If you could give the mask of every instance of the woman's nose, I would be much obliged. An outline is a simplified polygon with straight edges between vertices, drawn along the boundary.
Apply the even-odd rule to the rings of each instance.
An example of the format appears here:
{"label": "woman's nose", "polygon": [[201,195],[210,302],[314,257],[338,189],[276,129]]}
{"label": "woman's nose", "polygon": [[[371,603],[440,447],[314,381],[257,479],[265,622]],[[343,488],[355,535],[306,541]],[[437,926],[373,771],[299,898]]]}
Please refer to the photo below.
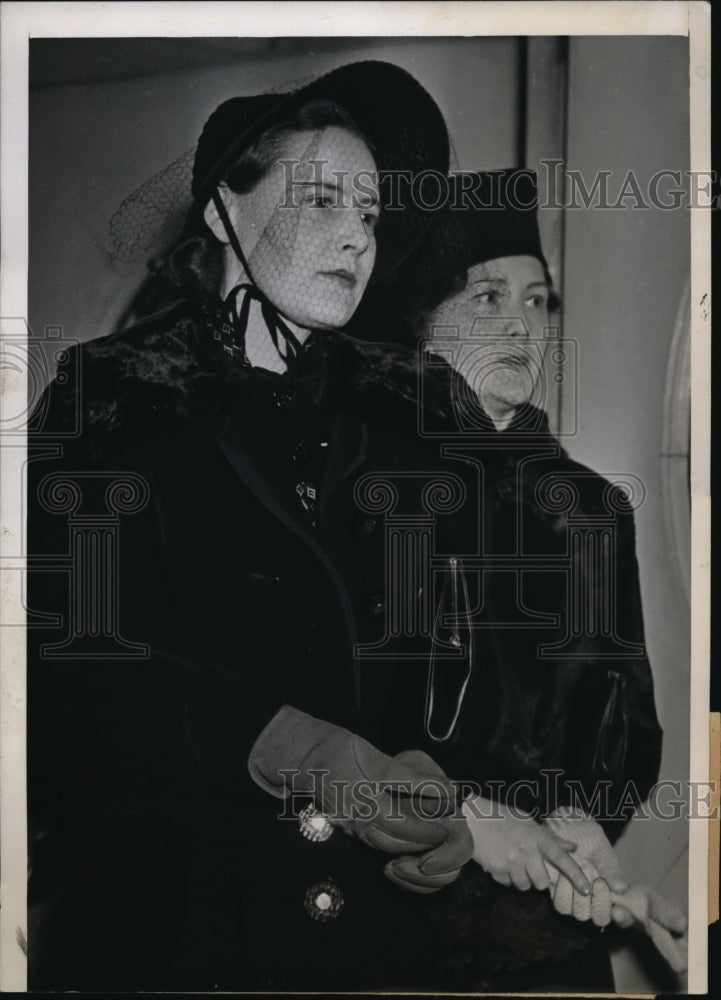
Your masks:
{"label": "woman's nose", "polygon": [[360,254],[368,248],[369,242],[369,237],[360,212],[355,208],[347,208],[338,213],[341,217],[340,226],[340,237],[342,248],[352,250]]}
{"label": "woman's nose", "polygon": [[517,339],[528,339],[530,335],[527,324],[522,316],[515,316],[506,319],[503,324],[503,334],[504,338]]}

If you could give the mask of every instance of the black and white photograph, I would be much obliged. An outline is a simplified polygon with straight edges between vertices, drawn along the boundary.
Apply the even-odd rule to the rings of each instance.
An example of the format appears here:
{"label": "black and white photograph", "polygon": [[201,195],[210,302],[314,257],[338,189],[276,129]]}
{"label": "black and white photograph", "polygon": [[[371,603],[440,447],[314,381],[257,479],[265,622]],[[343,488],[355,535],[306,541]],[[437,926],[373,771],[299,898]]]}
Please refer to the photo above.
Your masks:
{"label": "black and white photograph", "polygon": [[708,556],[710,291],[710,31],[708,3],[3,4],[2,293],[2,774],[1,988],[74,993],[683,994],[707,990],[709,808],[719,794],[709,770]]}

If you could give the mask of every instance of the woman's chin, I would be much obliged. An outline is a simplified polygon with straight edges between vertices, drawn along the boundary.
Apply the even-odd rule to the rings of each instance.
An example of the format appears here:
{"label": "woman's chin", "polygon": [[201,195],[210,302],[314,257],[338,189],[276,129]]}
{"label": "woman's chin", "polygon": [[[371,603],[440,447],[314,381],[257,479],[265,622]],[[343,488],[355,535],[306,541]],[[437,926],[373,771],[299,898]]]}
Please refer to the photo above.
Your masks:
{"label": "woman's chin", "polygon": [[349,322],[356,309],[357,303],[353,300],[342,302],[331,302],[319,300],[312,302],[307,299],[303,303],[283,301],[279,295],[271,299],[279,313],[287,320],[301,328],[308,329],[330,330],[342,328]]}
{"label": "woman's chin", "polygon": [[299,327],[312,330],[337,330],[343,328],[350,320],[353,313],[348,311],[339,311],[320,312],[309,314],[298,314],[297,318],[290,316],[286,316]]}
{"label": "woman's chin", "polygon": [[518,410],[528,405],[531,400],[531,394],[524,392],[519,392],[514,394],[506,394],[502,398],[495,396],[491,397],[482,394],[480,398],[484,410],[494,422],[509,422]]}

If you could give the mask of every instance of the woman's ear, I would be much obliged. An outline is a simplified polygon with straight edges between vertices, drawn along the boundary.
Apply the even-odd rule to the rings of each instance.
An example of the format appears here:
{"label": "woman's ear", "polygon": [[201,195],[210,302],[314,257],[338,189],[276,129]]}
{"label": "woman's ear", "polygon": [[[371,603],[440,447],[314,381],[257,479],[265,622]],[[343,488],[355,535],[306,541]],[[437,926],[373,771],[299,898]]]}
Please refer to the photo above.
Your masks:
{"label": "woman's ear", "polygon": [[[211,198],[204,210],[204,220],[211,231],[218,241],[224,244],[229,243],[229,238],[225,226],[222,221],[219,214],[214,200]],[[229,209],[230,194],[230,190],[226,184],[221,181],[216,190],[227,210]]]}

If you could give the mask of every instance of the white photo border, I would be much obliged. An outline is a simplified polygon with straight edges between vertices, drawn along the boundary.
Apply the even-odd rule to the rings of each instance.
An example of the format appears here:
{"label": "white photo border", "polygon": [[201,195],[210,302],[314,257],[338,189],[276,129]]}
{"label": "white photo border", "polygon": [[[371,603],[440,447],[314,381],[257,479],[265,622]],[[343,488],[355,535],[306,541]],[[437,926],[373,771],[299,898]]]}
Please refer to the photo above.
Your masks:
{"label": "white photo border", "polygon": [[[0,313],[3,337],[13,319],[27,317],[28,218],[28,43],[30,38],[88,37],[317,36],[557,35],[688,35],[690,39],[691,171],[710,171],[710,4],[700,2],[607,2],[600,2],[368,3],[19,3],[2,5],[1,106],[2,235],[0,281]],[[708,780],[710,569],[710,314],[702,304],[711,287],[710,212],[691,212],[692,394],[692,441],[691,464],[692,538],[691,780]],[[1,628],[2,682],[0,689],[0,874],[0,989],[21,991],[27,989],[23,939],[27,934],[26,883],[25,641],[22,628]],[[3,574],[0,614],[11,607],[16,614],[18,595],[6,587],[5,566],[21,566],[23,514],[15,487],[26,460],[25,446],[1,440],[3,475],[0,479],[0,570]],[[708,896],[708,823],[690,823],[689,932],[690,948],[689,993],[707,990],[707,909],[698,902]],[[1,416],[22,411],[27,390],[24,370],[1,371]]]}

